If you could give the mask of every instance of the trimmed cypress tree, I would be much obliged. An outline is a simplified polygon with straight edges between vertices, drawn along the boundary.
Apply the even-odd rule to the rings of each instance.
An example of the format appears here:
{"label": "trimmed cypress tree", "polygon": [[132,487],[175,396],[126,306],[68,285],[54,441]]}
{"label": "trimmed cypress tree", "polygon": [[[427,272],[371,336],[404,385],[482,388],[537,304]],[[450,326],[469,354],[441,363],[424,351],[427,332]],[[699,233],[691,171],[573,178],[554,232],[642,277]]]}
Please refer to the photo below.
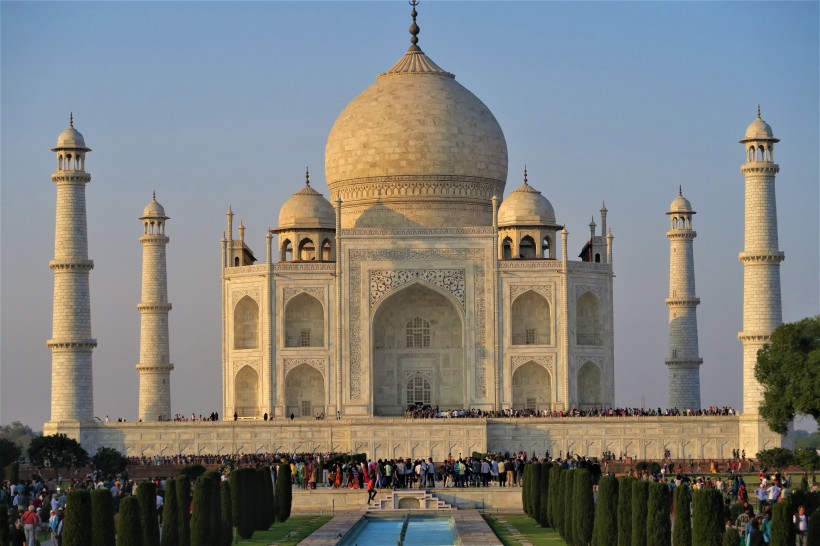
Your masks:
{"label": "trimmed cypress tree", "polygon": [[627,476],[620,480],[618,491],[618,508],[617,527],[618,531],[617,540],[617,546],[631,546],[632,514],[632,485],[635,479]]}
{"label": "trimmed cypress tree", "polygon": [[541,478],[539,487],[540,501],[539,524],[544,528],[549,527],[548,505],[549,501],[550,477],[551,463],[544,461],[546,462],[541,463]]}
{"label": "trimmed cypress tree", "polygon": [[266,495],[267,491],[265,483],[265,473],[264,468],[257,468],[254,473],[254,487],[255,497],[254,501],[255,507],[255,522],[256,530],[267,530],[271,525],[268,520]]}
{"label": "trimmed cypress tree", "polygon": [[554,522],[554,528],[562,538],[564,535],[564,496],[566,484],[566,473],[569,471],[559,470],[558,479],[556,483],[557,487],[553,501],[550,505],[552,507]]}
{"label": "trimmed cypress tree", "polygon": [[728,527],[723,536],[722,546],[738,546],[740,543],[740,536],[737,530],[733,527]]}
{"label": "trimmed cypress tree", "polygon": [[595,506],[595,517],[592,541],[592,546],[611,546],[618,535],[617,522],[618,514],[619,482],[615,477],[609,476],[605,476],[600,479],[598,487],[598,494]]}
{"label": "trimmed cypress tree", "polygon": [[694,492],[692,497],[693,519],[692,546],[720,546],[722,542],[722,537],[725,527],[723,519],[723,507],[722,494],[714,489],[701,489]]}
{"label": "trimmed cypress tree", "polygon": [[63,546],[89,546],[92,542],[92,521],[91,498],[87,490],[77,489],[70,492],[67,498],[64,522],[63,523]]}
{"label": "trimmed cypress tree", "polygon": [[635,480],[632,484],[632,507],[631,544],[634,546],[646,546],[647,510],[649,487],[649,483],[641,480]]}
{"label": "trimmed cypress tree", "polygon": [[190,524],[191,486],[190,479],[185,475],[179,475],[175,481],[178,529],[179,529],[178,536],[179,546],[191,546],[190,535]]}
{"label": "trimmed cypress tree", "polygon": [[8,516],[8,510],[4,504],[0,509],[0,546],[8,546],[11,539],[11,533],[10,524]]}
{"label": "trimmed cypress tree", "polygon": [[253,507],[251,498],[253,485],[249,475],[254,471],[248,468],[242,468],[233,471],[231,474],[231,482],[232,514],[238,535],[244,539],[249,539],[253,535],[254,527],[254,517],[252,511]]}
{"label": "trimmed cypress tree", "polygon": [[[219,546],[220,537],[221,517],[221,510],[214,513],[214,498],[219,502],[218,481],[214,482],[213,477],[207,472],[196,480],[194,489],[193,502],[193,510],[191,518],[191,544],[197,546]],[[216,528],[217,532],[214,536],[214,517],[220,524]]]}
{"label": "trimmed cypress tree", "polygon": [[807,544],[820,544],[820,506],[818,506],[810,516],[809,520],[807,536]]}
{"label": "trimmed cypress tree", "polygon": [[522,507],[525,513],[529,516],[531,516],[531,510],[529,493],[530,491],[530,481],[532,465],[528,463],[524,465],[524,470],[522,478]]}
{"label": "trimmed cypress tree", "polygon": [[550,488],[548,494],[548,519],[551,527],[556,530],[558,524],[556,507],[560,507],[560,503],[558,499],[560,489],[561,469],[559,464],[552,464],[550,470]]}
{"label": "trimmed cypress tree", "polygon": [[137,498],[140,508],[140,516],[142,528],[142,542],[143,546],[160,546],[159,541],[159,529],[156,505],[156,488],[155,484],[149,481],[143,481],[137,485]]}
{"label": "trimmed cypress tree", "polygon": [[275,523],[276,517],[274,502],[274,495],[272,474],[270,466],[264,466],[264,493],[265,495],[263,505],[265,509],[266,513],[267,529]]}
{"label": "trimmed cypress tree", "polygon": [[[289,464],[284,463],[279,466],[277,482],[277,493],[276,491],[278,512],[277,515],[277,521],[282,522],[286,521],[290,516],[292,505],[292,492],[291,469]],[[278,487],[282,485],[281,489]]]}
{"label": "trimmed cypress tree", "polygon": [[92,527],[92,546],[114,546],[115,542],[115,528],[114,523],[113,500],[111,493],[108,489],[96,489],[91,494],[91,506],[93,526]]}
{"label": "trimmed cypress tree", "polygon": [[573,516],[572,514],[574,544],[578,546],[588,546],[592,538],[595,508],[592,489],[593,483],[593,478],[591,473],[585,469],[580,469],[576,471],[573,481]]}
{"label": "trimmed cypress tree", "polygon": [[[673,530],[673,542],[675,546],[692,546],[692,531],[691,508],[691,492],[686,485],[676,486],[674,497],[674,506],[675,518]],[[739,537],[738,539],[733,546],[737,546],[739,542]]]}
{"label": "trimmed cypress tree", "polygon": [[166,483],[162,522],[161,546],[179,546],[179,511],[177,503],[176,485],[174,481],[168,480]]}
{"label": "trimmed cypress tree", "polygon": [[244,515],[241,510],[241,494],[240,490],[241,486],[241,469],[233,469],[229,475],[229,479],[228,482],[231,488],[231,508],[233,523],[234,527],[240,527],[242,519]]}
{"label": "trimmed cypress tree", "polygon": [[139,502],[137,498],[133,496],[124,496],[120,502],[119,520],[117,531],[117,546],[142,546],[142,527]]}
{"label": "trimmed cypress tree", "polygon": [[530,490],[529,494],[531,498],[530,504],[531,506],[531,511],[530,516],[538,523],[540,518],[541,508],[541,497],[539,487],[541,482],[542,470],[542,465],[536,462],[531,466],[533,466]]}
{"label": "trimmed cypress tree", "polygon": [[789,546],[793,545],[795,540],[792,519],[792,514],[790,509],[791,503],[787,501],[785,502],[775,502],[772,513],[770,546]]}
{"label": "trimmed cypress tree", "polygon": [[564,533],[563,537],[568,546],[575,546],[573,520],[573,504],[574,480],[577,469],[570,469],[566,474],[566,478],[563,501],[564,505],[564,521],[563,525]]}
{"label": "trimmed cypress tree", "polygon": [[649,489],[649,494],[647,511],[646,542],[647,546],[671,546],[671,527],[669,497],[669,487],[664,483],[651,483]]}
{"label": "trimmed cypress tree", "polygon": [[220,546],[230,546],[233,539],[233,528],[232,507],[231,486],[227,481],[222,481],[220,485],[221,515],[221,535]]}
{"label": "trimmed cypress tree", "polygon": [[209,481],[209,502],[210,532],[212,537],[211,541],[214,546],[219,546],[222,534],[221,527],[221,492],[220,488],[221,480],[221,474],[216,471],[207,471],[204,475]]}

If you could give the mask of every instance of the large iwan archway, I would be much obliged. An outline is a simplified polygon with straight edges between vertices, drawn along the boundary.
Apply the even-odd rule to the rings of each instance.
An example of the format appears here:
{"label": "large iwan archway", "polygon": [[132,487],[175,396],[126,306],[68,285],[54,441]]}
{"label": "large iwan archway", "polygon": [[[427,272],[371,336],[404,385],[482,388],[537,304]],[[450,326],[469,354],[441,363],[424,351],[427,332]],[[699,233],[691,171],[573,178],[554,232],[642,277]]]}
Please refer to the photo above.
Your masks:
{"label": "large iwan archway", "polygon": [[288,372],[285,383],[286,416],[293,414],[296,417],[312,417],[325,411],[325,394],[324,379],[322,373],[315,368],[307,364],[301,364]]}
{"label": "large iwan archway", "polygon": [[599,367],[593,361],[587,361],[579,370],[577,376],[577,391],[578,403],[581,408],[587,408],[602,407],[604,403],[602,393],[602,375]]}
{"label": "large iwan archway", "polygon": [[259,385],[259,381],[257,372],[249,366],[245,366],[235,375],[234,386],[235,396],[234,403],[235,411],[238,417],[246,417],[259,418],[259,399],[258,395]]}
{"label": "large iwan archway", "polygon": [[549,409],[552,399],[550,373],[541,365],[531,361],[517,368],[513,373],[512,382],[513,410],[539,410]]}
{"label": "large iwan archway", "polygon": [[445,410],[467,407],[463,340],[464,336],[462,315],[454,300],[423,283],[414,283],[389,296],[377,309],[372,323],[372,384],[374,415],[402,415],[408,405],[421,401]]}

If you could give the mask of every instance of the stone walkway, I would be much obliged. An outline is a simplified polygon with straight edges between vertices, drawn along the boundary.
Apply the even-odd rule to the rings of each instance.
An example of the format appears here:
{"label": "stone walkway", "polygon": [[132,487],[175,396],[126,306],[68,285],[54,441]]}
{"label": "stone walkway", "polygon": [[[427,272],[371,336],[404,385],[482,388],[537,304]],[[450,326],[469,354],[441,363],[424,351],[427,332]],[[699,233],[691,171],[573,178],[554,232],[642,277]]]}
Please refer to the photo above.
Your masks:
{"label": "stone walkway", "polygon": [[300,546],[335,546],[362,517],[362,514],[358,512],[343,512],[334,516],[331,520],[300,543]]}

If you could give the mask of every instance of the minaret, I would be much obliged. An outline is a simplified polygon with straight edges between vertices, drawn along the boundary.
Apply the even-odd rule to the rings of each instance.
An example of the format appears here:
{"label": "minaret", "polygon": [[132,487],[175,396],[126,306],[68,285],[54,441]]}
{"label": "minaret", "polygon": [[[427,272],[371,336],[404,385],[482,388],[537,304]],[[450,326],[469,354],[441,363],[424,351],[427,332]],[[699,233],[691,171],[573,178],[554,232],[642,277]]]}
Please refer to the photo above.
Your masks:
{"label": "minaret", "polygon": [[84,169],[85,154],[91,150],[86,147],[83,136],[74,128],[72,114],[69,127],[59,135],[56,147],[51,149],[57,154],[58,169],[51,177],[57,188],[55,243],[54,259],[49,264],[54,273],[53,328],[52,338],[46,343],[52,352],[51,421],[93,420],[92,351],[98,343],[91,336],[89,273],[94,265],[88,256],[85,186],[92,178]]}
{"label": "minaret", "polygon": [[778,240],[775,189],[775,177],[780,167],[773,161],[773,147],[779,140],[774,137],[771,127],[761,119],[758,105],[758,116],[747,128],[745,138],[740,141],[745,147],[746,163],[740,168],[745,177],[745,205],[744,250],[738,255],[744,271],[743,314],[743,329],[738,336],[743,344],[743,411],[747,414],[757,414],[762,398],[762,388],[755,378],[754,372],[758,351],[769,341],[771,333],[782,321],[780,274],[780,262],[784,260],[784,253],[778,249]]}
{"label": "minaret", "polygon": [[170,240],[165,234],[166,215],[163,207],[158,203],[154,194],[152,201],[146,206],[140,219],[143,223],[143,234],[139,240],[143,247],[142,280],[142,300],[138,307],[141,319],[140,358],[137,368],[140,380],[139,395],[139,419],[145,422],[171,418],[170,373],[173,368],[169,358],[169,337],[168,314],[172,307],[167,298],[166,246]]}
{"label": "minaret", "polygon": [[697,320],[696,310],[701,300],[696,297],[693,252],[693,241],[697,234],[692,228],[692,216],[697,213],[692,210],[690,202],[682,196],[682,187],[677,197],[673,200],[667,213],[670,218],[670,229],[666,235],[670,242],[670,293],[665,302],[669,309],[669,351],[665,362],[668,368],[669,408],[685,409],[701,409],[699,371],[702,360],[699,356]]}

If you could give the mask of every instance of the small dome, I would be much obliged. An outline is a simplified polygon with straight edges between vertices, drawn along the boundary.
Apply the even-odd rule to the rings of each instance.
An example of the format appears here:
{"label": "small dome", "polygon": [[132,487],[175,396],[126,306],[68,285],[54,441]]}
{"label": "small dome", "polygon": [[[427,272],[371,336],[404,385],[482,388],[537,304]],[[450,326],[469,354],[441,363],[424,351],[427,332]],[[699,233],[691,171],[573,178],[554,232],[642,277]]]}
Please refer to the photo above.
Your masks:
{"label": "small dome", "polygon": [[554,210],[551,204],[540,192],[529,186],[525,176],[524,183],[507,197],[499,207],[498,216],[498,226],[529,225],[552,225],[556,223]]}
{"label": "small dome", "polygon": [[312,188],[307,180],[305,186],[285,202],[280,211],[278,225],[278,230],[293,229],[328,229],[335,230],[336,216],[333,206],[323,195]]}
{"label": "small dome", "polygon": [[86,145],[82,134],[74,128],[73,123],[73,112],[70,118],[70,126],[63,131],[58,137],[56,148],[52,148],[52,151],[56,151],[59,149],[77,149],[87,151],[91,151]]}
{"label": "small dome", "polygon": [[779,140],[774,137],[772,129],[769,124],[762,120],[759,106],[758,108],[758,116],[747,128],[745,134],[744,139],[739,142],[743,143],[755,140],[759,140],[779,142]]}
{"label": "small dome", "polygon": [[155,193],[152,200],[144,209],[143,214],[140,219],[157,218],[168,219],[165,213],[164,207],[156,201]]}
{"label": "small dome", "polygon": [[688,213],[695,213],[692,209],[691,204],[688,200],[681,195],[678,195],[672,202],[669,209],[669,213],[679,213],[683,212]]}

